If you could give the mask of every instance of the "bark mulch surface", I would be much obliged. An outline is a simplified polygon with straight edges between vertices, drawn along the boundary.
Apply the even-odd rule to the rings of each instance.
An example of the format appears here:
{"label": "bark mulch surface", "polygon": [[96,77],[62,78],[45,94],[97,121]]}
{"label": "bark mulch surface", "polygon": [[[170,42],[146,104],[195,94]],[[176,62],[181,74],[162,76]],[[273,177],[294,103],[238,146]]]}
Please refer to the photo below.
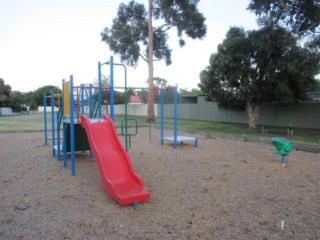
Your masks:
{"label": "bark mulch surface", "polygon": [[246,142],[242,140],[217,138],[212,139],[199,135],[199,148],[194,148],[192,143],[181,144],[175,151],[170,143],[159,145],[159,130],[152,130],[152,138],[150,143],[148,128],[139,129],[139,134],[132,138],[132,146],[129,154],[135,170],[144,180],[145,188],[151,192],[151,201],[140,203],[138,207],[120,205],[108,197],[103,187],[95,161],[89,158],[89,154],[76,153],[77,175],[71,177],[70,162],[68,167],[64,168],[62,163],[52,156],[51,146],[43,146],[43,132],[19,133],[0,133],[0,239],[225,239],[320,239],[320,154],[294,150],[289,156],[289,163],[285,168],[280,165],[280,156],[275,154],[275,148],[269,143]]}

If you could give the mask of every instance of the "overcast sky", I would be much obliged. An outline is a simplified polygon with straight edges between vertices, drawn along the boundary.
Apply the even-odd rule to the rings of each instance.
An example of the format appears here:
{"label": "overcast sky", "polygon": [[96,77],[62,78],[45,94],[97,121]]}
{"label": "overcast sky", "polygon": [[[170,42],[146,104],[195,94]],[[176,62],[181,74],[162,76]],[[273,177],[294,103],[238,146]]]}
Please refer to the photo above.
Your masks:
{"label": "overcast sky", "polygon": [[[106,44],[101,41],[100,34],[105,27],[111,27],[112,19],[116,17],[117,9],[120,3],[129,1],[103,0],[0,0],[0,77],[15,90],[23,92],[35,90],[45,85],[53,85],[61,87],[61,79],[69,79],[70,74],[74,75],[75,86],[84,83],[93,83],[97,78],[97,63],[108,61],[112,53]],[[199,4],[199,10],[206,16],[207,34],[203,40],[187,40],[187,44],[183,48],[179,48],[174,34],[170,34],[170,47],[172,47],[172,65],[167,66],[162,62],[156,63],[154,67],[154,76],[164,78],[172,85],[178,84],[179,88],[196,88],[199,81],[199,74],[208,64],[210,55],[215,52],[218,44],[222,42],[226,33],[231,26],[241,26],[248,30],[257,28],[255,15],[246,10],[249,0],[201,0]],[[134,87],[145,87],[148,74],[146,62],[140,60],[137,68],[128,67],[128,85]],[[124,86],[123,70],[118,68],[115,72],[115,86]],[[109,67],[103,67],[103,74],[109,77]],[[147,0],[137,0],[137,2],[143,3],[147,6]],[[114,61],[119,63],[119,59],[115,54]]]}

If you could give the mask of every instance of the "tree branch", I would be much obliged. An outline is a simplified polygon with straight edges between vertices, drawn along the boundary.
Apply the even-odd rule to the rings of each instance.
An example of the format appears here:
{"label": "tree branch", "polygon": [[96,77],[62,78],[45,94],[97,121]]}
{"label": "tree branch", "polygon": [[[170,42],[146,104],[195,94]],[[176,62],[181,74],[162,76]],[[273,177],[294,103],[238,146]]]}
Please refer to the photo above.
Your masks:
{"label": "tree branch", "polygon": [[[298,31],[297,34],[303,34],[316,26],[320,24],[320,22],[317,22],[315,23],[306,29],[301,31]],[[316,32],[314,33],[318,33],[320,32]]]}
{"label": "tree branch", "polygon": [[144,57],[140,52],[139,55],[144,61],[148,62],[148,59]]}
{"label": "tree branch", "polygon": [[155,32],[165,32],[171,29],[172,28],[172,24],[170,23],[166,23],[166,24],[161,25],[163,26],[159,26],[156,30],[155,28]]}

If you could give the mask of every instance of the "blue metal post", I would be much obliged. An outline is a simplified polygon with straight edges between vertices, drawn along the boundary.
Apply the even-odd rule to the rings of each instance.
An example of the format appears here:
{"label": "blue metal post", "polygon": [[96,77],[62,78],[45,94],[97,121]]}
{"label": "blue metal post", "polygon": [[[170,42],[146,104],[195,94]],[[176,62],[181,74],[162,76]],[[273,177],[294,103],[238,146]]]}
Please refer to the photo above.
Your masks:
{"label": "blue metal post", "polygon": [[197,148],[198,146],[198,137],[196,137],[194,147]]}
{"label": "blue metal post", "polygon": [[[67,131],[66,124],[63,120],[63,149],[64,163],[64,167],[67,167],[67,144],[66,136],[67,132],[66,134]],[[64,116],[63,117],[64,119]]]}
{"label": "blue metal post", "polygon": [[113,121],[115,120],[114,117],[114,73],[113,69],[114,65],[113,60],[113,56],[110,56],[110,92],[109,97],[110,101],[109,99],[110,105],[110,116]]}
{"label": "blue metal post", "polygon": [[74,176],[76,175],[75,158],[75,147],[74,130],[74,109],[75,111],[74,105],[75,105],[73,93],[73,75],[70,75],[70,130],[71,148],[71,170],[72,176]]}
{"label": "blue metal post", "polygon": [[165,144],[164,143],[163,136],[164,138],[164,91],[162,88],[160,91],[160,103],[161,101],[160,110],[160,123],[161,139],[161,145]]}
{"label": "blue metal post", "polygon": [[[67,131],[65,119],[66,118],[64,114],[64,106],[62,112],[63,116],[62,114],[63,130],[63,147],[64,163],[64,167],[67,167],[67,149],[66,151],[67,146],[66,133],[67,135],[66,131]],[[62,102],[64,105],[64,97],[65,92],[64,85],[65,81],[63,78],[62,83]]]}
{"label": "blue metal post", "polygon": [[83,116],[84,112],[84,84],[82,84],[81,87],[81,113]]}
{"label": "blue metal post", "polygon": [[101,84],[101,64],[102,63],[98,62],[98,105],[99,117],[101,120],[102,116],[102,99]]}
{"label": "blue metal post", "polygon": [[[58,160],[61,160],[61,143],[60,138],[61,126],[61,122],[63,122],[63,102],[64,104],[63,99],[63,94],[61,94],[61,98],[60,100],[61,102],[60,107],[61,105],[60,109],[61,113],[60,114],[61,114],[61,118],[59,119],[59,113],[57,116],[57,144],[58,156]],[[62,87],[63,89],[64,78],[62,81]]]}
{"label": "blue metal post", "polygon": [[52,133],[52,156],[55,156],[55,148],[54,150],[55,142],[55,130],[54,117],[55,119],[54,112],[54,93],[55,92],[51,91],[51,117]]}
{"label": "blue metal post", "polygon": [[44,94],[44,99],[43,97],[44,105],[43,103],[44,107],[44,145],[46,146],[48,145],[47,140],[48,139],[47,134],[47,119],[46,104],[46,94]]}
{"label": "blue metal post", "polygon": [[93,113],[92,100],[92,85],[90,82],[89,88],[90,86],[89,91],[89,103],[88,101],[89,107],[89,117],[93,117]]}
{"label": "blue metal post", "polygon": [[[85,85],[84,83],[84,87],[85,87],[84,89],[85,95],[87,102],[88,106],[89,104],[89,91],[87,87]],[[89,113],[90,114],[89,108],[87,108],[85,112],[84,113],[84,114],[88,114]]]}
{"label": "blue metal post", "polygon": [[[88,99],[89,111],[89,118],[93,117],[93,113],[92,102],[92,85],[90,82],[89,87],[89,95]],[[92,160],[93,156],[91,149],[90,150],[90,157]]]}
{"label": "blue metal post", "polygon": [[58,160],[61,160],[60,151],[60,131],[59,126],[60,122],[59,117],[59,111],[57,111],[56,116],[57,122],[56,120],[57,127],[56,125],[57,129],[57,154],[58,156],[57,155]]}
{"label": "blue metal post", "polygon": [[176,150],[177,146],[177,134],[178,126],[177,122],[178,114],[178,103],[177,105],[178,100],[178,96],[177,85],[174,89],[174,147]]}

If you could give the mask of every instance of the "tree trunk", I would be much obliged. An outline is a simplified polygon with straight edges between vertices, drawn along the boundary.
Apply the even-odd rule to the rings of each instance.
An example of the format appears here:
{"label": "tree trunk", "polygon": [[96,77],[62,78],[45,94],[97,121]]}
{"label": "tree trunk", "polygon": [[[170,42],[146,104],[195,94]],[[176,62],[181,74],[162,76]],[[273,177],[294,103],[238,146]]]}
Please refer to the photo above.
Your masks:
{"label": "tree trunk", "polygon": [[147,117],[148,121],[153,121],[155,120],[154,107],[154,98],[153,79],[153,36],[152,17],[152,7],[153,1],[149,0],[148,19],[148,24],[149,40],[148,59],[148,115]]}
{"label": "tree trunk", "polygon": [[252,102],[252,98],[248,98],[246,101],[246,106],[249,122],[249,128],[252,129],[256,129],[259,115],[260,107],[260,103],[257,103],[253,104]]}

